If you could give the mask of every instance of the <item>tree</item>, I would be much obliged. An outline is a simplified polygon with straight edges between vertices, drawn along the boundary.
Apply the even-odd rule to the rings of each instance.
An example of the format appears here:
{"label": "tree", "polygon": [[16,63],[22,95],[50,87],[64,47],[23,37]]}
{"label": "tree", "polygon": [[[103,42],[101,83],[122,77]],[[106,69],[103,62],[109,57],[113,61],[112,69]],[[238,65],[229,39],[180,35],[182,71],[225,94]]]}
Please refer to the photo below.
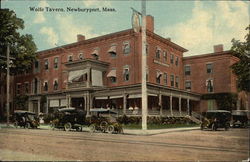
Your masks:
{"label": "tree", "polygon": [[4,59],[6,56],[7,45],[9,45],[10,49],[10,57],[13,58],[12,62],[11,71],[17,73],[23,72],[28,70],[32,68],[32,64],[36,58],[35,52],[37,48],[33,40],[33,39],[32,35],[28,34],[23,35],[18,32],[23,29],[24,29],[24,21],[21,19],[16,17],[16,16],[15,12],[8,9],[0,9],[0,55],[3,57],[0,57],[0,72],[5,71],[7,65],[6,64],[6,59]]}
{"label": "tree", "polygon": [[250,92],[250,32],[250,25],[245,29],[249,32],[248,33],[245,37],[246,41],[245,42],[241,42],[238,40],[232,39],[232,45],[231,50],[234,56],[240,59],[239,60],[239,61],[232,65],[231,67],[234,73],[238,78],[237,86],[240,91],[242,90],[248,92]]}

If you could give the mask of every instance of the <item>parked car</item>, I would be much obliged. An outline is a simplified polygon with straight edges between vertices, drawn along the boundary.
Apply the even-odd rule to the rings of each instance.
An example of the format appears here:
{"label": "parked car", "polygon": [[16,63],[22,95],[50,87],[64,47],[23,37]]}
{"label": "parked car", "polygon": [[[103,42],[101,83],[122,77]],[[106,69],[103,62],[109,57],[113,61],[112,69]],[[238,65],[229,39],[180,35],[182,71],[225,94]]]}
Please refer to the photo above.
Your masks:
{"label": "parked car", "polygon": [[231,114],[229,111],[221,110],[207,110],[209,111],[202,113],[203,117],[201,125],[201,130],[206,129],[204,128],[209,128],[215,131],[219,128],[225,128],[223,129],[228,130],[230,126]]}
{"label": "parked car", "polygon": [[78,131],[82,131],[82,127],[85,123],[86,116],[86,112],[82,110],[71,107],[69,108],[64,108],[58,109],[58,111],[54,113],[54,119],[50,122],[53,129],[56,128],[63,129],[66,131],[68,131],[72,129],[76,129]]}
{"label": "parked car", "polygon": [[97,109],[92,109],[90,110],[91,116],[89,123],[90,123],[90,128],[91,132],[100,131],[106,133],[104,132],[113,133],[123,133],[123,129],[121,124],[119,124],[116,120],[117,116],[117,112],[114,111],[109,109],[95,108]]}
{"label": "parked car", "polygon": [[14,119],[14,125],[17,129],[17,127],[32,128],[37,128],[39,125],[39,120],[36,114],[33,112],[21,110],[15,110],[13,115]]}
{"label": "parked car", "polygon": [[232,113],[232,127],[238,127],[243,128],[248,126],[248,118],[247,114],[248,112],[244,110],[233,110]]}

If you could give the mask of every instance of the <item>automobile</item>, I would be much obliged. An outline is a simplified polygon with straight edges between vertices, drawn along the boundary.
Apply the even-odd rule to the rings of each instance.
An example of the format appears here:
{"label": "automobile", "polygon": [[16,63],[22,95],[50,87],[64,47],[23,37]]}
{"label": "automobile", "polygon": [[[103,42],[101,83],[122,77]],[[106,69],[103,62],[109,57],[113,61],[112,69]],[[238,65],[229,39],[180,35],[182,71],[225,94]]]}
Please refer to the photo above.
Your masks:
{"label": "automobile", "polygon": [[206,128],[211,129],[215,131],[219,128],[225,128],[223,129],[228,130],[230,126],[231,114],[231,112],[230,111],[222,110],[209,110],[206,112],[202,113],[203,118],[202,120],[201,127],[200,125],[201,130],[205,129]]}
{"label": "automobile", "polygon": [[234,127],[244,128],[248,126],[248,114],[246,113],[249,113],[245,110],[233,110],[232,113],[232,125],[231,123],[232,127],[236,128]]}
{"label": "automobile", "polygon": [[13,116],[14,121],[14,125],[17,129],[17,127],[32,128],[37,128],[39,125],[39,120],[36,114],[33,112],[21,110],[15,110]]}
{"label": "automobile", "polygon": [[54,114],[54,119],[50,121],[50,122],[52,129],[58,128],[59,129],[65,129],[63,130],[68,131],[74,129],[75,129],[78,131],[82,131],[82,127],[85,123],[86,116],[86,112],[83,110],[72,107],[68,107],[70,108],[62,108],[57,110]]}
{"label": "automobile", "polygon": [[98,108],[93,108],[95,109],[90,109],[90,112],[91,116],[89,120],[90,126],[89,124],[90,130],[91,132],[100,131],[104,133],[106,132],[109,133],[123,133],[123,129],[121,124],[119,124],[116,120],[118,113],[112,110],[108,109]]}

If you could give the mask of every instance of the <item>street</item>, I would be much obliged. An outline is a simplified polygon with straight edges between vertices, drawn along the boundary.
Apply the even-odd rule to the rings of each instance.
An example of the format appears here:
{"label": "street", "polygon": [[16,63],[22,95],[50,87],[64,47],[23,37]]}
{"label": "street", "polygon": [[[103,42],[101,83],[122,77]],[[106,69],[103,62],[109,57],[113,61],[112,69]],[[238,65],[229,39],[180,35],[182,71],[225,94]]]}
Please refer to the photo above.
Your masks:
{"label": "street", "polygon": [[32,129],[12,129],[2,128],[0,131],[0,160],[72,160],[95,161],[99,160],[106,161],[132,161],[136,160],[143,161],[163,161],[176,160],[180,161],[195,160],[237,161],[246,160],[249,156],[248,148],[249,144],[248,129],[231,129],[228,131],[221,130],[217,131],[208,131],[194,130],[179,132],[171,132],[162,134],[142,136],[143,135],[127,135],[100,133],[78,132],[67,132],[58,130]]}

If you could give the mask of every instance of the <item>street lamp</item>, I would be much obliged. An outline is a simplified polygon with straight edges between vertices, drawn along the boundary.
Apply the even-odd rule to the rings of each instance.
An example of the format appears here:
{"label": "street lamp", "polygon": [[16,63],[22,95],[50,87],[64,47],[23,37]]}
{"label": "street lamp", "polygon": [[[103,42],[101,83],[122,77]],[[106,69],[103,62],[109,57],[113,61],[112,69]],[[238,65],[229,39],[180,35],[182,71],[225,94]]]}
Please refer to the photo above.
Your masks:
{"label": "street lamp", "polygon": [[139,19],[138,21],[139,16],[137,15],[141,15],[142,19],[142,28],[141,32],[142,40],[141,38],[142,48],[142,52],[141,69],[142,87],[142,92],[141,90],[142,96],[141,100],[142,102],[142,130],[146,131],[147,129],[147,124],[148,106],[148,99],[147,90],[146,69],[147,65],[146,46],[146,1],[144,0],[142,0],[142,4],[141,13],[132,8],[133,12],[135,12],[137,13],[132,15],[134,16],[136,15],[135,19],[133,16],[133,27],[135,32],[139,30],[135,29],[139,25],[135,23],[139,23]]}

